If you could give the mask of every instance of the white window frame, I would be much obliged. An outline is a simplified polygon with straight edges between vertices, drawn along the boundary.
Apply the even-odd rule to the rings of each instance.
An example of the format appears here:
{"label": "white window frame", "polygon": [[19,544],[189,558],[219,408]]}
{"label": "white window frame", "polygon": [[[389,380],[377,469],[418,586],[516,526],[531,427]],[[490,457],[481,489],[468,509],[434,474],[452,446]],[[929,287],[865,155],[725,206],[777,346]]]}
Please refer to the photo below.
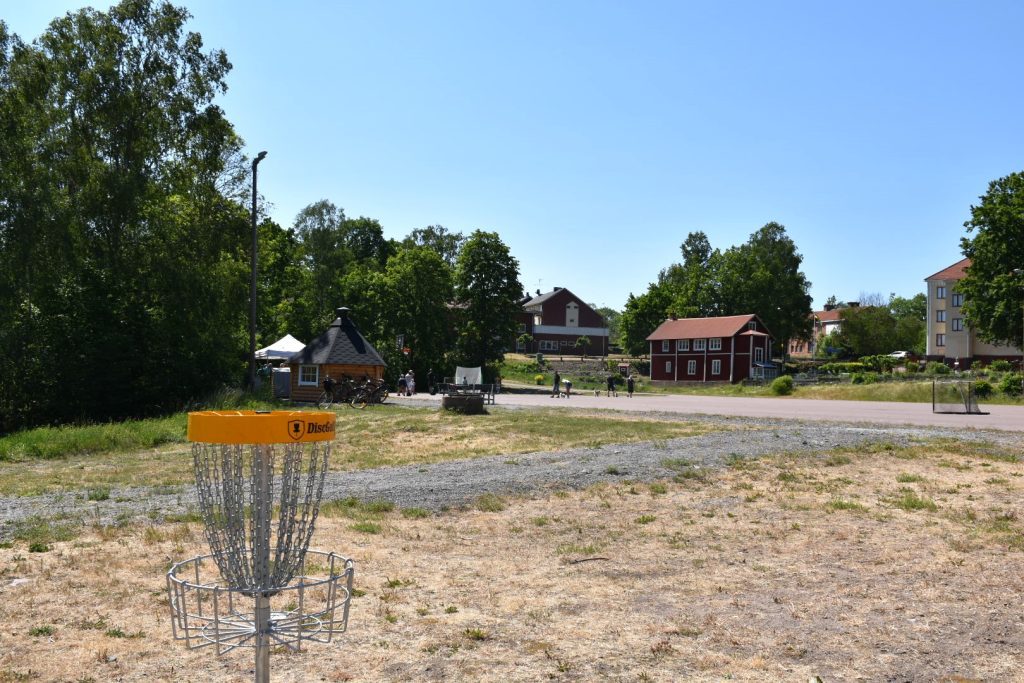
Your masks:
{"label": "white window frame", "polygon": [[946,299],[946,286],[936,286],[936,299]]}
{"label": "white window frame", "polygon": [[963,293],[953,292],[951,296],[951,303],[953,307],[962,307],[963,303]]}
{"label": "white window frame", "polygon": [[555,340],[539,340],[538,345],[539,343],[538,349],[541,351],[558,351],[558,342]]}
{"label": "white window frame", "polygon": [[[319,386],[319,365],[300,365],[298,376],[298,386]],[[311,381],[307,379],[309,369],[312,369],[313,373],[313,380]]]}
{"label": "white window frame", "polygon": [[756,347],[754,350],[754,363],[764,363],[764,349],[761,347]]}
{"label": "white window frame", "polygon": [[681,339],[676,341],[676,351],[689,351],[689,339]]}
{"label": "white window frame", "polygon": [[670,341],[668,340],[662,340],[662,346],[661,351],[664,352],[670,352]]}
{"label": "white window frame", "polygon": [[703,339],[695,339],[693,345],[693,351],[704,351],[706,348],[706,344],[707,340],[702,338]]}
{"label": "white window frame", "polygon": [[713,359],[711,363],[711,375],[721,375],[721,359]]}
{"label": "white window frame", "polygon": [[673,373],[672,372],[672,361],[668,359],[665,363],[665,372],[669,374]]}
{"label": "white window frame", "polygon": [[956,332],[963,331],[963,318],[953,318],[951,324],[951,330]]}
{"label": "white window frame", "polygon": [[946,347],[945,339],[946,335],[943,333],[936,333],[936,347]]}
{"label": "white window frame", "polygon": [[936,322],[942,323],[946,321],[946,313],[945,309],[937,309],[936,312]]}
{"label": "white window frame", "polygon": [[689,360],[687,363],[687,375],[696,375],[696,360]]}
{"label": "white window frame", "polygon": [[713,351],[720,351],[722,348],[722,338],[710,338],[708,341],[708,350]]}

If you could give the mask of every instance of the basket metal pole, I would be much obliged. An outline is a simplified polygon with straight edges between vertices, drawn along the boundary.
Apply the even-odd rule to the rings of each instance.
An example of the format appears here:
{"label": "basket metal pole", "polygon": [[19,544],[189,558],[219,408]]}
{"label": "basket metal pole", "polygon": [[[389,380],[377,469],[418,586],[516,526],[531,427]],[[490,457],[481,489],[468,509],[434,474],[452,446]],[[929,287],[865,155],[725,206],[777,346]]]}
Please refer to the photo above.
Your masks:
{"label": "basket metal pole", "polygon": [[253,469],[255,475],[253,485],[253,570],[255,582],[255,626],[256,630],[255,683],[269,683],[270,623],[271,610],[268,592],[270,588],[270,569],[269,565],[272,506],[272,474],[269,455],[271,447],[267,445],[258,445],[253,448]]}

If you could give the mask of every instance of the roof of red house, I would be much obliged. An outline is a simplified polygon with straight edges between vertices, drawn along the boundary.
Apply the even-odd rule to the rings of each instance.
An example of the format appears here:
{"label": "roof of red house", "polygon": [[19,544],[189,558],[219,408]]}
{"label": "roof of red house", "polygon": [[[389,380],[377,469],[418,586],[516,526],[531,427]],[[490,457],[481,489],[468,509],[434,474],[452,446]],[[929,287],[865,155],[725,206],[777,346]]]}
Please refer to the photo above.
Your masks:
{"label": "roof of red house", "polygon": [[970,258],[965,258],[960,261],[926,278],[925,281],[936,280],[956,280],[963,279],[966,275],[966,268],[970,266],[971,262]]}
{"label": "roof of red house", "polygon": [[753,320],[757,321],[760,327],[765,328],[762,322],[753,314],[703,318],[689,318],[670,320],[664,322],[645,339],[649,341],[672,339],[710,338],[715,337],[731,337],[746,329],[748,323]]}
{"label": "roof of red house", "polygon": [[841,321],[840,309],[836,308],[837,309],[818,311],[813,313],[814,317],[821,322]]}

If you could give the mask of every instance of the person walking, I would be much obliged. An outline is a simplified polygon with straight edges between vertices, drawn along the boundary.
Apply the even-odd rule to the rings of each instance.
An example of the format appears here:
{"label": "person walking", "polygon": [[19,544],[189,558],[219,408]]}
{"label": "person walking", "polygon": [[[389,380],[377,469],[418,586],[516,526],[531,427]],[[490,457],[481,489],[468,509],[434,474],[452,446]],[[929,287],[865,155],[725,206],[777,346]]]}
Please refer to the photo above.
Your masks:
{"label": "person walking", "polygon": [[627,394],[629,398],[632,398],[635,386],[635,382],[632,373],[627,378],[626,384],[627,390]]}
{"label": "person walking", "polygon": [[552,397],[560,397],[560,390],[561,378],[559,372],[556,370],[554,374]]}
{"label": "person walking", "polygon": [[613,394],[617,397],[617,391],[615,387],[615,379],[614,375],[610,373],[607,378],[607,394],[610,398]]}

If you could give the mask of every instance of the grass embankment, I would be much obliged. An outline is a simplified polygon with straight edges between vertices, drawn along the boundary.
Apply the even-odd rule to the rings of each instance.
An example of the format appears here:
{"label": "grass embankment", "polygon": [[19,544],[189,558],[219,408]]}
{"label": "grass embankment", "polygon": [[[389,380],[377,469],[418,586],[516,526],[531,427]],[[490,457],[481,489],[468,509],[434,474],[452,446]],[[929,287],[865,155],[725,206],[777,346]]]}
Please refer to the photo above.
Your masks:
{"label": "grass embankment", "polygon": [[[384,405],[360,411],[344,408],[338,409],[337,433],[331,460],[332,470],[351,470],[443,461],[500,454],[511,454],[579,447],[594,447],[604,444],[666,439],[710,431],[712,427],[702,424],[650,419],[630,415],[548,409],[530,411],[493,409],[489,415],[465,416],[434,409]],[[0,439],[0,459],[5,476],[0,481],[0,495],[32,495],[46,492],[77,491],[124,486],[171,486],[192,483],[190,448],[185,441],[186,416],[182,414],[170,418],[128,422],[117,425],[32,430]]]}
{"label": "grass embankment", "polygon": [[[473,508],[436,514],[355,500],[326,503],[318,519],[314,546],[353,556],[357,566],[349,630],[337,646],[312,645],[306,653],[273,653],[270,665],[295,680],[605,680],[653,681],[886,680],[897,670],[905,680],[1020,680],[1024,655],[1011,635],[1019,631],[1019,583],[1024,564],[1024,525],[1017,511],[1024,488],[1024,467],[1010,448],[951,440],[903,448],[884,446],[808,454],[777,454],[754,460],[734,458],[722,469],[704,469],[676,458],[677,477],[650,483],[625,481],[527,498],[483,496]],[[6,578],[0,609],[5,647],[0,650],[0,680],[178,680],[191,677],[213,682],[251,679],[252,653],[243,649],[214,661],[208,648],[192,651],[172,640],[162,576],[169,562],[208,552],[199,523],[139,524],[86,528],[79,539],[50,539],[50,552],[32,552],[25,540],[0,549],[0,578]]]}

